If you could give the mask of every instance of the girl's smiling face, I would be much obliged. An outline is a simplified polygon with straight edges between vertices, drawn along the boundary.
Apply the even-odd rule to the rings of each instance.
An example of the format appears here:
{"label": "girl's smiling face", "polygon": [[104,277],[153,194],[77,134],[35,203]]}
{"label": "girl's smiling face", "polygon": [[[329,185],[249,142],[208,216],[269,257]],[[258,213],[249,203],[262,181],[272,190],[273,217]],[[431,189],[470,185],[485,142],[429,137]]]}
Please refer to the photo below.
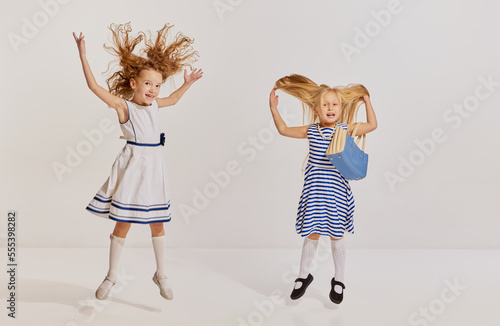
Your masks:
{"label": "girl's smiling face", "polygon": [[329,91],[323,95],[323,99],[314,109],[319,118],[321,127],[335,127],[336,123],[340,116],[341,110],[340,100],[338,99],[337,94],[333,91]]}
{"label": "girl's smiling face", "polygon": [[155,100],[159,93],[162,82],[162,75],[158,71],[150,69],[143,69],[135,79],[131,79],[130,83],[131,87],[134,91],[134,95],[132,101],[140,105],[149,106]]}

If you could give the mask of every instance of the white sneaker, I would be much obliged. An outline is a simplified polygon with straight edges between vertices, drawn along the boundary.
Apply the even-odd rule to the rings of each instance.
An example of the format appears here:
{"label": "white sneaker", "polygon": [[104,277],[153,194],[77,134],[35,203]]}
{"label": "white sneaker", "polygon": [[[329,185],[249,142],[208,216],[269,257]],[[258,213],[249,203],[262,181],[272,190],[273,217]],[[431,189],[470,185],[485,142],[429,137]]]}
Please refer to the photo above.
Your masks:
{"label": "white sneaker", "polygon": [[111,289],[116,283],[117,282],[110,279],[106,276],[104,280],[96,291],[95,295],[98,300],[103,300],[107,299]]}
{"label": "white sneaker", "polygon": [[156,285],[160,288],[160,293],[162,297],[168,300],[172,300],[173,298],[173,292],[169,284],[166,276],[157,276],[156,271],[152,279]]}

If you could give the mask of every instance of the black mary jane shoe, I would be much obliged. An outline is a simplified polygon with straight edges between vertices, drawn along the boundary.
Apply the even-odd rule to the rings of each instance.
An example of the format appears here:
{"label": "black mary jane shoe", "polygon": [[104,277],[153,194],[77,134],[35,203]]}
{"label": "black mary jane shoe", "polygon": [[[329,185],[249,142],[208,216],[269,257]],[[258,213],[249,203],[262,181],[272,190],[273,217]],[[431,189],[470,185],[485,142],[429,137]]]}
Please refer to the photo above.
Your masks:
{"label": "black mary jane shoe", "polygon": [[[339,304],[343,301],[343,294],[345,287],[345,285],[341,282],[337,281],[336,282],[334,278],[332,278],[331,283],[331,290],[329,296],[330,300],[334,303]],[[342,293],[336,293],[334,289],[335,285],[339,285],[343,288]]]}
{"label": "black mary jane shoe", "polygon": [[310,273],[306,278],[298,278],[294,281],[296,282],[300,282],[303,284],[297,289],[294,288],[290,296],[291,299],[294,300],[298,299],[303,296],[308,286],[310,285],[314,278]]}

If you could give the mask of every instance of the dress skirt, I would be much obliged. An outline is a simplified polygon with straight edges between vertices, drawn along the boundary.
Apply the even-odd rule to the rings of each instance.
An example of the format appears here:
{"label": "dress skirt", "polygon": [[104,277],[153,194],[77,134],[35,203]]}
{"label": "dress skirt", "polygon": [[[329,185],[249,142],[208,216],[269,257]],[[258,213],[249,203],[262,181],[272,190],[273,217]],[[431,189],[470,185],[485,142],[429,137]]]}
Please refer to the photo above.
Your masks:
{"label": "dress skirt", "polygon": [[348,182],[340,173],[336,168],[323,168],[308,164],[305,171],[304,180],[304,187],[300,198],[296,222],[296,232],[303,237],[308,236],[313,233],[328,236],[335,238],[341,238],[346,230],[347,232],[354,233],[353,215],[354,213],[354,200],[350,186]]}
{"label": "dress skirt", "polygon": [[149,147],[126,144],[115,160],[109,177],[88,205],[86,209],[95,215],[117,221],[129,223],[140,223],[145,224],[161,222],[169,222],[171,218],[170,207],[170,201],[166,168],[166,164],[161,150],[164,146]]}

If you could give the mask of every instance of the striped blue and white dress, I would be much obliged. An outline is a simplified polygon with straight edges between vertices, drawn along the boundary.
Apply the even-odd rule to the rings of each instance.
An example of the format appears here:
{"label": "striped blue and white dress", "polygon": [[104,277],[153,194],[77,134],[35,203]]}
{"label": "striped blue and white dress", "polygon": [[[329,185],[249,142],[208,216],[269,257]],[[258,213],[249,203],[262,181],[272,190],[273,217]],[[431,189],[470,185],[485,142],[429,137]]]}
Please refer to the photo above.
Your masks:
{"label": "striped blue and white dress", "polygon": [[171,218],[169,190],[167,177],[166,164],[162,152],[164,140],[161,136],[159,124],[159,110],[156,100],[149,106],[143,106],[130,101],[126,101],[129,113],[129,118],[127,122],[120,124],[123,134],[122,138],[128,141],[118,155],[112,167],[110,175],[104,184],[90,202],[86,208],[90,212],[101,217],[120,222],[148,224],[162,222],[169,222]]}
{"label": "striped blue and white dress", "polygon": [[[335,128],[322,128],[315,124],[311,124],[308,129],[307,134],[309,142],[309,157],[305,171],[304,181],[304,185],[299,204],[296,222],[296,232],[304,238],[312,233],[328,236],[335,238],[341,238],[345,231],[354,233],[353,217],[354,211],[354,200],[349,183],[331,163],[325,155]],[[337,124],[337,128],[342,128],[347,129],[347,124]],[[323,135],[326,139],[320,136],[319,127]]]}

